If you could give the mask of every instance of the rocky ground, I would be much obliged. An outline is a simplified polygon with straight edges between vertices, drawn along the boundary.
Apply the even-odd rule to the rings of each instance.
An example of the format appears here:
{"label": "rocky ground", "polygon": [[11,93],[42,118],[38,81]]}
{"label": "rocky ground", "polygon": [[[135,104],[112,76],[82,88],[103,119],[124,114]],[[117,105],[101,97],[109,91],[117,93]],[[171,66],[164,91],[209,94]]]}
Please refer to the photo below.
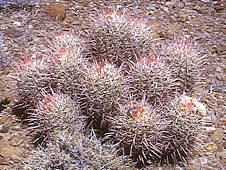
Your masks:
{"label": "rocky ground", "polygon": [[[226,46],[225,37],[225,1],[203,0],[163,0],[159,1],[125,0],[114,0],[110,1],[94,0],[30,0],[14,0],[10,1],[4,0],[0,0],[0,102],[0,169],[23,169],[22,159],[26,158],[32,148],[32,137],[22,121],[23,119],[20,113],[15,113],[10,108],[9,103],[14,100],[16,95],[13,90],[15,83],[10,76],[12,63],[15,59],[32,56],[43,57],[46,55],[46,51],[47,38],[61,30],[70,31],[81,31],[84,27],[88,17],[96,14],[96,10],[108,6],[114,6],[120,9],[131,10],[138,15],[148,16],[156,34],[156,38],[169,39],[176,35],[181,35],[189,37],[197,41],[202,49],[203,55],[207,55],[208,60],[202,77],[203,81],[198,84],[196,92],[200,99],[208,108],[207,124],[206,125],[203,150],[192,160],[187,164],[186,168],[195,169],[223,169],[226,165],[226,145],[225,141],[226,123],[226,111],[225,106],[226,94],[226,65],[225,50]],[[159,169],[167,169],[167,167],[159,167]]]}

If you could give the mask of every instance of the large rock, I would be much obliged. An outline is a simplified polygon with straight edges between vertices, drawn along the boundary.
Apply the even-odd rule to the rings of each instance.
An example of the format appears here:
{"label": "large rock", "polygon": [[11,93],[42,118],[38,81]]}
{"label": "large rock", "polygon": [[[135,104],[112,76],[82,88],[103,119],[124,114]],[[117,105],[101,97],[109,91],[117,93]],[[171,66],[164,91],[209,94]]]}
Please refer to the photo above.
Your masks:
{"label": "large rock", "polygon": [[45,13],[49,16],[50,16],[55,19],[58,20],[63,21],[66,17],[66,7],[62,5],[51,5],[46,9]]}

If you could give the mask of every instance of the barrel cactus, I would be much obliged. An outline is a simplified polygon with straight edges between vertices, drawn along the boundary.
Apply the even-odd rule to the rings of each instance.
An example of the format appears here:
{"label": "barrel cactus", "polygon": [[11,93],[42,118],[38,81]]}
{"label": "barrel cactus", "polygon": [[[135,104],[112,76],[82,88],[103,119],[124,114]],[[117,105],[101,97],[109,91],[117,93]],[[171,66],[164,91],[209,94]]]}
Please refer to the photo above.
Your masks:
{"label": "barrel cactus", "polygon": [[143,57],[141,60],[136,63],[132,64],[130,69],[129,70],[127,75],[130,89],[131,93],[138,99],[142,99],[143,96],[146,96],[147,100],[154,105],[161,105],[168,102],[171,98],[172,99],[177,92],[177,89],[178,83],[173,79],[171,77],[172,72],[168,64],[164,61],[164,57],[157,54],[150,53],[147,57]]}
{"label": "barrel cactus", "polygon": [[206,57],[201,54],[201,51],[199,47],[196,42],[193,41],[185,38],[180,38],[176,37],[172,40],[169,40],[163,43],[161,51],[163,56],[164,54],[166,62],[170,65],[170,69],[172,70],[172,78],[176,80],[180,85],[179,87],[181,92],[193,92],[196,82],[200,81],[200,77],[199,79],[201,73],[202,67],[206,60]]}
{"label": "barrel cactus", "polygon": [[48,137],[52,135],[57,131],[63,130],[74,131],[81,128],[85,126],[85,117],[81,115],[81,113],[79,105],[73,100],[68,96],[64,94],[51,92],[53,93],[52,94],[48,93],[42,93],[42,100],[40,100],[36,107],[33,111],[28,113],[29,115],[29,125],[34,131],[34,132],[39,134],[42,136],[46,136]]}
{"label": "barrel cactus", "polygon": [[108,62],[103,61],[99,62],[91,63],[84,79],[81,83],[82,84],[80,101],[83,112],[90,117],[94,124],[98,127],[103,123],[105,116],[113,114],[113,110],[117,109],[120,103],[124,103],[128,95],[128,90],[126,82],[126,79],[124,79],[120,69],[116,67],[112,64]]}
{"label": "barrel cactus", "polygon": [[149,51],[151,43],[153,40],[153,32],[150,25],[147,24],[147,19],[132,16],[132,14],[115,10],[107,9],[109,10],[102,10],[97,17],[92,17],[89,25],[89,29],[87,30],[88,36],[87,34],[88,40],[88,54],[96,59],[103,59],[120,66],[123,64],[127,64],[133,61],[133,62],[137,61],[140,56],[145,53]]}
{"label": "barrel cactus", "polygon": [[32,154],[31,160],[35,163],[26,165],[30,168],[86,169],[107,169],[126,168],[134,165],[142,169],[147,165],[151,167],[162,165],[175,165],[186,162],[195,154],[198,148],[198,138],[202,132],[203,118],[207,113],[205,106],[196,99],[185,95],[192,93],[205,60],[196,44],[191,41],[183,39],[163,40],[156,42],[153,30],[147,18],[136,16],[129,12],[108,9],[100,11],[97,16],[89,18],[88,28],[85,28],[85,37],[71,33],[61,33],[52,38],[46,56],[41,59],[26,59],[18,65],[15,71],[15,77],[17,81],[17,88],[21,99],[34,106],[27,111],[30,128],[36,132],[48,137],[48,141]]}

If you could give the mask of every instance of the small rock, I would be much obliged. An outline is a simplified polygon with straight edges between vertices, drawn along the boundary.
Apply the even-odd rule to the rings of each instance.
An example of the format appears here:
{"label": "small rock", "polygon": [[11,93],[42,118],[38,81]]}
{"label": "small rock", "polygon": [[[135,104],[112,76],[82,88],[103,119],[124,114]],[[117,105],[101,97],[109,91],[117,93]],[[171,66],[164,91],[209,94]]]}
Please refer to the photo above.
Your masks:
{"label": "small rock", "polygon": [[0,165],[9,165],[8,160],[7,162],[6,158],[0,155]]}
{"label": "small rock", "polygon": [[45,12],[46,14],[56,19],[57,20],[63,21],[66,17],[66,7],[61,5],[52,5],[48,7]]}
{"label": "small rock", "polygon": [[226,119],[222,118],[221,120],[220,118],[218,125],[219,123],[220,128],[221,127],[225,126],[226,128]]}
{"label": "small rock", "polygon": [[222,33],[226,34],[226,28],[220,28],[219,31],[224,32]]}
{"label": "small rock", "polygon": [[17,131],[21,129],[20,126],[17,125],[12,128],[12,129]]}
{"label": "small rock", "polygon": [[206,13],[206,9],[205,6],[195,6],[193,9],[197,11],[202,14]]}
{"label": "small rock", "polygon": [[220,2],[214,5],[214,9],[218,12],[220,12],[224,10],[225,6],[225,3],[224,5],[225,2]]}
{"label": "small rock", "polygon": [[206,157],[200,157],[199,160],[200,158],[200,163],[203,165],[208,163],[208,161]]}
{"label": "small rock", "polygon": [[203,151],[205,152],[216,152],[218,149],[217,145],[213,143],[209,143],[203,148],[207,149]]}
{"label": "small rock", "polygon": [[0,126],[0,133],[8,133],[9,131],[9,127],[5,126]]}
{"label": "small rock", "polygon": [[5,34],[11,38],[18,38],[24,35],[23,34],[21,31],[20,31],[14,28],[10,28],[6,30],[5,33]]}
{"label": "small rock", "polygon": [[212,132],[216,130],[216,128],[214,127],[204,127],[205,131],[208,133],[214,133]]}
{"label": "small rock", "polygon": [[13,24],[14,26],[19,27],[22,25],[21,22],[15,21]]}
{"label": "small rock", "polygon": [[175,5],[175,2],[173,1],[169,2],[166,2],[165,5],[169,7],[171,7]]}
{"label": "small rock", "polygon": [[167,13],[169,12],[169,9],[167,7],[163,7],[162,10]]}
{"label": "small rock", "polygon": [[226,52],[226,46],[224,44],[220,44],[217,48],[217,53],[220,55],[224,55]]}
{"label": "small rock", "polygon": [[15,10],[13,11],[17,10],[24,9],[37,5],[39,3],[38,0],[0,0],[0,10]]}
{"label": "small rock", "polygon": [[218,128],[211,137],[212,138],[212,142],[219,144],[217,143],[223,143],[223,129],[219,128]]}
{"label": "small rock", "polygon": [[4,37],[0,35],[0,49],[1,51],[5,43],[5,41]]}
{"label": "small rock", "polygon": [[89,6],[89,3],[91,3],[87,0],[82,0],[81,4],[83,4],[81,5],[85,7]]}
{"label": "small rock", "polygon": [[223,98],[223,96],[218,94],[215,94],[215,96],[218,100],[222,100]]}
{"label": "small rock", "polygon": [[220,160],[225,167],[226,165],[226,152],[220,152],[218,153],[217,154],[217,158],[218,156]]}
{"label": "small rock", "polygon": [[184,23],[188,21],[188,15],[184,14],[183,14],[179,16],[178,19],[179,21]]}
{"label": "small rock", "polygon": [[0,119],[0,125],[7,121],[7,120],[12,116],[8,115],[3,117]]}
{"label": "small rock", "polygon": [[177,21],[177,19],[173,16],[170,17],[170,22],[172,23],[176,23]]}
{"label": "small rock", "polygon": [[14,135],[8,140],[10,141],[10,145],[14,146],[18,146],[22,144],[23,140],[23,138],[19,135]]}
{"label": "small rock", "polygon": [[209,0],[200,0],[203,2],[209,2]]}

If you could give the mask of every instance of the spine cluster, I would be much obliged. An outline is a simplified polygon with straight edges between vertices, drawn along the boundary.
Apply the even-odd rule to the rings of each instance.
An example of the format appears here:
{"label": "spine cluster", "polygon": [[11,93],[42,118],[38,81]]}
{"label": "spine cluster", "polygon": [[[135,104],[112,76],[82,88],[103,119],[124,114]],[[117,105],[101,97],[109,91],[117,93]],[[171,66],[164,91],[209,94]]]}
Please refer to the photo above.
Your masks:
{"label": "spine cluster", "polygon": [[157,42],[154,38],[154,33],[146,18],[133,16],[129,12],[121,13],[116,10],[100,11],[98,16],[90,18],[89,28],[85,30],[86,37],[64,32],[55,36],[51,44],[48,55],[42,59],[26,59],[19,63],[15,73],[20,100],[26,101],[29,107],[28,117],[29,125],[34,131],[46,136],[46,143],[38,149],[33,151],[25,167],[33,169],[39,168],[48,169],[54,168],[63,169],[109,169],[165,165],[174,165],[185,162],[193,156],[197,150],[198,138],[202,131],[202,117],[207,114],[205,106],[194,97],[185,96],[187,90],[191,96],[193,88],[201,69],[204,59],[197,47],[192,41],[181,38]]}

